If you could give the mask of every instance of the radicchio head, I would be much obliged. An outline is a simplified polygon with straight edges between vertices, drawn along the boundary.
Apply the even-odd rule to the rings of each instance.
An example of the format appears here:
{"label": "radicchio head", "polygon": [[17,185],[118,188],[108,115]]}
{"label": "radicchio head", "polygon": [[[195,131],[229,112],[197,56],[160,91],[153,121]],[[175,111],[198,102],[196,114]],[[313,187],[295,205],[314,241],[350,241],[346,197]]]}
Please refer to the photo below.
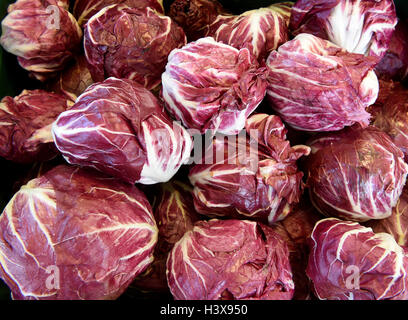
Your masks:
{"label": "radicchio head", "polygon": [[181,47],[186,44],[186,37],[182,29],[168,17],[158,13],[149,7],[142,9],[130,8],[123,4],[106,7],[93,16],[86,25],[84,35],[84,48],[90,71],[94,81],[102,81],[108,77],[127,78],[135,81],[151,90],[160,84],[160,78],[166,66],[168,55],[173,49]]}
{"label": "radicchio head", "polygon": [[333,216],[358,221],[366,221],[370,219],[383,219],[389,217],[392,212],[392,208],[396,205],[405,183],[408,171],[408,166],[404,161],[403,153],[392,141],[387,134],[372,126],[365,128],[354,126],[339,132],[319,135],[311,140],[309,144],[312,150],[311,154],[307,160],[307,183],[312,201],[318,210],[327,216]]}
{"label": "radicchio head", "polygon": [[408,300],[408,256],[406,251],[396,243],[391,235],[384,233],[375,234],[371,228],[364,227],[355,222],[338,220],[334,218],[328,218],[318,222],[314,228],[309,242],[310,250],[309,261],[307,269],[307,274],[313,282],[316,295],[319,299],[338,300]]}
{"label": "radicchio head", "polygon": [[186,127],[196,129],[203,133],[208,129],[225,134],[236,134],[243,129],[247,118],[261,102],[265,96],[266,84],[265,76],[266,68],[260,67],[246,48],[239,50],[228,45],[217,42],[211,37],[206,37],[190,43],[180,49],[173,50],[169,56],[165,71],[162,76],[162,94],[167,109],[176,119],[181,120]]}
{"label": "radicchio head", "polygon": [[167,181],[177,172],[181,165],[189,160],[192,147],[192,141],[188,132],[179,124],[170,120],[157,99],[152,93],[132,80],[124,79],[109,78],[102,82],[91,85],[76,101],[75,105],[69,110],[61,114],[53,125],[53,132],[55,144],[69,163],[92,167],[130,183],[137,183],[150,184]]}
{"label": "radicchio head", "polygon": [[0,217],[0,276],[10,288],[14,299],[44,299],[48,300],[97,299],[114,299],[121,295],[134,278],[148,267],[153,259],[153,250],[157,240],[157,229],[149,203],[144,194],[134,186],[123,184],[111,178],[71,166],[61,165],[30,181],[15,194]]}
{"label": "radicchio head", "polygon": [[218,220],[214,219],[209,221],[200,221],[177,242],[170,253],[167,262],[167,278],[169,287],[173,296],[177,300],[290,300],[293,295],[294,286],[289,261],[289,254],[287,246],[280,236],[269,227],[256,222],[241,220]]}
{"label": "radicchio head", "polygon": [[267,60],[267,65],[269,69],[268,80],[267,97],[271,107],[281,116],[283,120],[295,129],[307,131],[334,131],[353,124],[357,122],[364,126],[369,124],[370,115],[365,109],[376,101],[378,93],[378,81],[374,71],[375,59],[371,57],[366,57],[360,54],[349,53],[328,41],[321,39],[309,34],[300,34],[292,40],[285,43],[276,51],[271,52]]}
{"label": "radicchio head", "polygon": [[216,136],[206,151],[201,164],[197,164],[190,170],[189,178],[194,188],[194,200],[196,209],[199,213],[211,216],[225,216],[239,218],[253,218],[269,223],[281,220],[291,212],[292,205],[298,202],[303,190],[302,178],[304,174],[297,169],[296,160],[310,152],[309,147],[300,145],[292,147],[286,139],[286,129],[278,116],[262,114],[257,114],[252,116],[247,120],[246,129],[248,136],[243,135],[224,137]]}
{"label": "radicchio head", "polygon": [[68,61],[73,57],[79,46],[82,38],[82,31],[75,19],[67,10],[65,7],[60,7],[55,0],[19,0],[8,7],[8,14],[2,21],[2,34],[0,42],[5,50],[17,56],[19,64],[25,69],[29,71],[39,80],[43,81],[55,75],[55,73],[63,69]]}
{"label": "radicchio head", "polygon": [[377,62],[383,57],[387,50],[391,39],[392,34],[397,23],[397,18],[393,0],[299,0],[293,5],[291,17],[290,27],[294,35],[302,33],[310,33],[323,39],[326,39],[341,47],[349,52],[372,56],[376,58]]}

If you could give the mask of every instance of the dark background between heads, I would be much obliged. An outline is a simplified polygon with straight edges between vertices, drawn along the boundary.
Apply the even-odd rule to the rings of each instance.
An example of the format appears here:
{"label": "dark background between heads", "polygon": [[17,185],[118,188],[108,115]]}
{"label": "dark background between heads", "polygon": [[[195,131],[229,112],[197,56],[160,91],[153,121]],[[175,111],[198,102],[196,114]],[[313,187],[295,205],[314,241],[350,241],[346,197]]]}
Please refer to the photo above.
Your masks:
{"label": "dark background between heads", "polygon": [[[16,57],[6,52],[0,46],[0,100],[7,95],[13,96],[17,95],[24,89],[35,89],[40,87],[42,84],[35,80],[29,78],[27,72],[18,65]],[[0,158],[0,214],[12,196],[13,184],[28,170],[30,166],[25,166],[13,163]],[[285,1],[283,0],[218,0],[226,9],[235,14],[239,14],[245,11],[267,6],[271,4]],[[408,18],[408,0],[394,0],[397,9],[397,13],[400,18]],[[0,22],[7,13],[7,6],[16,0],[0,0]],[[0,300],[10,299],[10,294],[8,289],[0,279]],[[174,0],[164,0],[164,6],[167,13],[169,7]],[[71,8],[75,1],[71,0]]]}

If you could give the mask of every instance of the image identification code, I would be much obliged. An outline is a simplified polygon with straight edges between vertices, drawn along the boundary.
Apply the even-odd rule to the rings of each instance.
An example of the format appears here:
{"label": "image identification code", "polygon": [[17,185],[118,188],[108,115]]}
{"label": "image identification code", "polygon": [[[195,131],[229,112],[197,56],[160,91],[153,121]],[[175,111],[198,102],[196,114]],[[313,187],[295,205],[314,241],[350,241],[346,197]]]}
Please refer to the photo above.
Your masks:
{"label": "image identification code", "polygon": [[193,314],[216,315],[245,315],[248,313],[248,309],[247,305],[239,304],[241,305],[227,304],[212,304],[200,306],[199,307],[195,306],[172,306],[169,304],[160,308],[160,315],[184,315],[190,318]]}

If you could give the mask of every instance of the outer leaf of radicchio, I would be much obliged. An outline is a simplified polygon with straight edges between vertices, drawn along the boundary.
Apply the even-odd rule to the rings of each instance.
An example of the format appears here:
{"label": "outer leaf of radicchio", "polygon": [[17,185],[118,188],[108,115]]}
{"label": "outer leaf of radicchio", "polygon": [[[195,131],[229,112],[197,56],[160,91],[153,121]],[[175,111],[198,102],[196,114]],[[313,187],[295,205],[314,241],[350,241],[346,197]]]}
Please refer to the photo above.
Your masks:
{"label": "outer leaf of radicchio", "polygon": [[408,166],[404,161],[403,154],[399,148],[395,145],[387,134],[371,126],[364,128],[355,126],[336,133],[325,134],[315,137],[309,144],[313,150],[307,161],[307,183],[313,203],[317,209],[327,216],[333,216],[358,221],[366,221],[370,219],[383,219],[389,217],[392,212],[392,208],[396,205],[405,183],[408,170]]}
{"label": "outer leaf of radicchio", "polygon": [[375,59],[358,54],[349,53],[327,41],[308,34],[300,34],[292,40],[285,43],[276,51],[271,52],[267,60],[267,65],[269,69],[267,97],[272,108],[281,116],[283,120],[295,129],[307,131],[334,131],[353,124],[357,122],[364,126],[368,125],[370,115],[365,109],[376,101],[378,93],[378,81],[373,69],[375,65]]}
{"label": "outer leaf of radicchio", "polygon": [[79,95],[83,93],[92,83],[93,85],[93,80],[88,67],[86,59],[84,56],[76,56],[67,67],[63,72],[61,72],[57,79],[49,83],[49,87],[52,91],[64,94],[68,97],[73,101],[75,101]]}
{"label": "outer leaf of radicchio", "polygon": [[254,218],[270,224],[282,219],[290,213],[292,205],[298,202],[303,189],[302,178],[304,174],[297,169],[296,160],[304,155],[308,155],[310,148],[301,145],[292,147],[286,139],[286,130],[279,117],[262,114],[257,114],[250,117],[247,122],[246,129],[249,134],[248,136],[243,135],[226,137],[215,137],[206,151],[201,164],[197,164],[190,170],[189,177],[190,181],[194,187],[194,199],[196,210],[200,213],[209,216],[224,216],[240,218]]}
{"label": "outer leaf of radicchio", "polygon": [[319,221],[316,225],[310,239],[310,253],[307,274],[313,281],[315,293],[320,299],[339,300],[406,300],[408,296],[408,254],[395,241],[389,234],[383,233],[375,234],[371,228],[364,227],[355,222],[345,221],[332,218]]}
{"label": "outer leaf of radicchio", "polygon": [[126,5],[131,8],[143,9],[149,7],[155,10],[159,13],[164,13],[164,10],[162,0],[76,0],[73,9],[73,13],[77,20],[80,26],[84,26],[92,16],[99,12],[103,8],[116,4],[122,4]]}
{"label": "outer leaf of radicchio", "polygon": [[285,18],[277,9],[276,12],[272,6],[267,8],[262,8],[245,12],[238,16],[229,16],[219,15],[212,25],[210,25],[208,35],[214,37],[215,40],[232,46],[238,49],[246,48],[260,61],[265,60],[271,51],[276,49],[282,44],[288,41],[288,30]]}
{"label": "outer leaf of radicchio", "polygon": [[408,20],[399,20],[391,39],[388,49],[381,61],[377,64],[376,68],[376,72],[379,78],[386,79],[392,79],[397,81],[404,80],[408,73]]}
{"label": "outer leaf of radicchio", "polygon": [[293,209],[290,215],[289,215],[284,219],[272,225],[273,230],[279,234],[285,241],[288,246],[289,252],[289,257],[295,285],[295,289],[293,299],[298,300],[307,300],[313,298],[313,294],[312,283],[305,273],[308,261],[309,250],[307,242],[317,221],[323,217],[317,213],[317,212],[306,195],[304,195],[299,202]]}
{"label": "outer leaf of radicchio", "polygon": [[187,232],[180,241],[176,243],[169,255],[167,262],[167,279],[170,290],[176,300],[189,300],[193,299],[204,300],[249,300],[288,300],[292,298],[294,287],[289,260],[289,253],[286,245],[282,238],[270,228],[260,223],[242,220],[218,220],[214,219],[207,222],[203,221],[197,222],[192,230]]}
{"label": "outer leaf of radicchio", "polygon": [[293,5],[290,24],[292,34],[309,33],[321,38],[326,39],[341,47],[347,51],[375,57],[378,61],[383,57],[387,50],[391,39],[392,34],[397,23],[397,17],[393,0],[311,0],[299,0]]}
{"label": "outer leaf of radicchio", "polygon": [[[11,200],[0,217],[0,276],[10,288],[14,299],[61,299],[65,300],[78,299],[115,299],[121,294],[135,277],[146,269],[153,260],[153,250],[157,240],[157,229],[149,203],[144,195],[136,187],[118,182],[111,178],[70,166],[61,165],[47,172],[42,176],[31,181],[20,189]],[[54,282],[49,280],[51,272],[55,277]]]}
{"label": "outer leaf of radicchio", "polygon": [[[7,51],[17,56],[19,64],[25,69],[29,71],[38,79],[43,81],[50,77],[54,76],[56,72],[62,70],[68,61],[73,57],[74,53],[79,47],[82,36],[82,32],[74,17],[63,7],[56,6],[60,3],[54,0],[19,0],[8,7],[8,14],[2,21],[2,35],[0,41],[3,48]],[[56,15],[58,19],[52,18]]]}
{"label": "outer leaf of radicchio", "polygon": [[207,35],[209,26],[217,17],[220,14],[226,13],[221,4],[216,0],[176,0],[172,2],[168,15],[183,28],[189,41],[194,41]]}
{"label": "outer leaf of radicchio", "polygon": [[125,79],[109,78],[103,82],[91,85],[77,100],[73,107],[60,115],[53,125],[53,132],[55,144],[69,163],[92,167],[130,183],[137,183],[150,184],[168,181],[189,158],[192,146],[192,140],[187,131],[179,124],[171,121],[154,95],[134,81]]}
{"label": "outer leaf of radicchio", "polygon": [[159,239],[154,252],[154,260],[145,273],[139,276],[131,285],[140,289],[152,291],[168,291],[166,275],[166,262],[168,254],[176,242],[180,240],[186,232],[192,229],[195,222],[199,220],[199,216],[194,208],[193,199],[191,195],[191,187],[184,183],[176,180],[160,185],[160,194],[158,200],[158,204],[154,212],[154,216],[159,229]]}
{"label": "outer leaf of radicchio", "polygon": [[382,232],[388,233],[392,235],[397,243],[401,246],[408,247],[408,188],[405,187],[395,206],[392,211],[392,215],[386,219],[376,220],[372,220],[367,223],[368,227],[372,227],[373,231],[377,233]]}
{"label": "outer leaf of radicchio", "polygon": [[84,48],[90,71],[94,81],[102,81],[108,77],[126,78],[134,80],[149,89],[153,89],[160,84],[160,78],[166,66],[168,55],[173,49],[181,47],[186,44],[186,37],[182,29],[167,16],[161,15],[149,7],[145,9],[136,9],[130,8],[125,5],[114,5],[103,9],[91,18],[86,25],[84,35]]}
{"label": "outer leaf of radicchio", "polygon": [[387,133],[392,139],[396,146],[398,146],[404,154],[407,161],[408,159],[408,91],[406,88],[397,85],[392,89],[383,105],[375,110],[373,117],[374,118],[372,124],[379,129]]}
{"label": "outer leaf of radicchio", "polygon": [[265,68],[259,66],[246,48],[238,50],[228,45],[217,42],[212,37],[206,37],[190,43],[180,49],[173,50],[169,56],[165,71],[162,76],[162,96],[166,104],[166,108],[176,119],[181,120],[186,127],[199,130],[203,134],[207,129],[226,134],[236,134],[244,128],[246,119],[262,101],[266,92]]}
{"label": "outer leaf of radicchio", "polygon": [[8,96],[3,98],[0,103],[0,156],[15,162],[26,163],[48,160],[56,156],[57,151],[53,143],[53,139],[51,129],[52,124],[61,112],[63,112],[73,104],[68,98],[63,95],[52,93],[42,90],[24,90],[21,94],[15,97]]}

